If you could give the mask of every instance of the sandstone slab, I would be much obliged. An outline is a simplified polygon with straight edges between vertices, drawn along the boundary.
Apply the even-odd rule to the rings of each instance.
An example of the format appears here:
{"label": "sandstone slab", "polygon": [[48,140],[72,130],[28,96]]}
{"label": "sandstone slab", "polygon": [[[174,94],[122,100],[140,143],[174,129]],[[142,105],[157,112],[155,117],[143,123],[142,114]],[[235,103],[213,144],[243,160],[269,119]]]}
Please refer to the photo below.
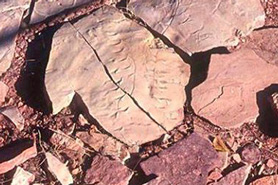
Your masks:
{"label": "sandstone slab", "polygon": [[187,84],[189,76],[189,68],[175,52],[162,44],[160,40],[155,39],[147,30],[128,19],[121,13],[111,7],[105,6],[90,15],[81,19],[72,25],[70,23],[66,24],[56,32],[54,36],[45,80],[47,92],[52,102],[54,115],[62,109],[70,104],[75,94],[78,93],[88,108],[91,115],[111,134],[127,144],[139,144],[153,140],[161,136],[165,130],[171,130],[182,122],[184,116],[183,111],[183,106],[185,99],[184,86]]}
{"label": "sandstone slab", "polygon": [[11,61],[13,57],[15,45],[15,37],[19,29],[23,15],[23,13],[29,6],[29,1],[27,0],[10,0],[8,1],[0,1],[0,23],[1,21],[0,28],[0,75],[6,71],[9,67],[11,63]]}
{"label": "sandstone slab", "polygon": [[140,164],[144,172],[148,175],[154,174],[159,177],[148,184],[154,184],[159,182],[166,185],[170,184],[172,185],[185,184],[206,184],[207,177],[209,172],[215,168],[222,165],[216,152],[211,145],[208,140],[201,137],[198,134],[194,133],[187,138],[180,141],[169,148],[163,151],[156,156],[150,158]]}
{"label": "sandstone slab", "polygon": [[256,54],[267,62],[274,65],[278,66],[278,28],[271,28],[267,29],[263,29],[258,31],[254,31],[250,36],[251,40],[250,47],[251,48],[256,52]]}
{"label": "sandstone slab", "polygon": [[93,0],[90,0],[48,0],[38,0],[37,2],[36,0],[34,7],[31,17],[30,23],[32,24],[40,22],[51,16],[55,15],[65,10],[73,8],[87,3],[91,1]]}
{"label": "sandstone slab", "polygon": [[251,2],[248,0],[234,0],[230,1],[226,0],[214,0],[210,1],[204,0],[181,0],[177,1],[167,0],[154,1],[138,0],[131,0],[128,7],[136,16],[144,20],[151,28],[164,35],[173,43],[188,53],[192,53],[209,50],[216,47],[236,45],[238,42],[237,34],[248,35],[254,29],[263,26],[265,17],[264,11],[259,0],[255,0]]}
{"label": "sandstone slab", "polygon": [[130,179],[132,175],[132,172],[125,166],[119,162],[110,160],[107,157],[97,156],[93,159],[90,169],[86,171],[85,179],[84,180],[86,184],[94,184],[105,185],[109,184],[110,185],[128,185]]}
{"label": "sandstone slab", "polygon": [[200,85],[193,89],[192,94],[193,94],[192,103],[195,113],[222,127],[230,128],[240,126],[242,123],[250,121],[258,116],[259,113],[257,93],[265,88],[278,81],[278,76],[276,75],[278,71],[278,67],[268,63],[259,57],[252,49],[243,48],[242,49],[233,53],[226,55],[219,55],[221,54],[212,55],[209,67],[207,79]]}

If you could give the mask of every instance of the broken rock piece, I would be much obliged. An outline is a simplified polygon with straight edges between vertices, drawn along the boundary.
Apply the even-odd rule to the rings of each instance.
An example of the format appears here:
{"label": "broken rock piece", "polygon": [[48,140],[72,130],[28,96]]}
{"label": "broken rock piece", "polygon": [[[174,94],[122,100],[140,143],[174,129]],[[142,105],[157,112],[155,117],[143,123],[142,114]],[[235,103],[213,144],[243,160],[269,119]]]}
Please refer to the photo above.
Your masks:
{"label": "broken rock piece", "polygon": [[56,177],[62,185],[69,185],[73,183],[73,179],[72,176],[69,171],[66,165],[66,164],[63,163],[49,152],[48,152],[45,154],[48,165],[49,171],[55,175]]}
{"label": "broken rock piece", "polygon": [[29,172],[27,171],[26,171],[20,167],[17,167],[16,171],[13,177],[11,185],[28,185],[32,183],[35,179],[35,176]]}
{"label": "broken rock piece", "polygon": [[[17,166],[34,157],[38,154],[37,153],[36,143],[33,144],[28,141],[29,142],[22,142],[16,145],[10,146],[5,147],[7,148],[1,148],[0,155],[0,174],[6,173],[7,172],[11,170],[16,166]],[[31,143],[31,147],[30,145]]]}
{"label": "broken rock piece", "polygon": [[1,21],[0,30],[0,75],[4,73],[9,67],[11,63],[11,61],[13,57],[15,45],[15,37],[19,29],[24,11],[29,8],[29,0],[10,0],[8,1],[0,1],[0,23]]}
{"label": "broken rock piece", "polygon": [[11,120],[15,125],[18,130],[21,131],[24,129],[24,119],[20,112],[19,111],[16,107],[4,107],[6,108],[1,108],[0,110],[0,114],[4,115],[5,116]]}
{"label": "broken rock piece", "polygon": [[251,165],[248,165],[241,167],[231,172],[225,176],[219,181],[215,183],[212,184],[214,185],[231,185],[229,184],[238,185],[244,185],[249,173],[250,173],[251,167]]}
{"label": "broken rock piece", "polygon": [[7,94],[9,89],[7,85],[0,81],[0,104],[4,102],[5,100],[5,98]]}
{"label": "broken rock piece", "polygon": [[[107,131],[120,140],[129,145],[140,144],[159,138],[166,130],[170,130],[182,123],[184,115],[183,110],[183,106],[185,99],[184,87],[188,81],[190,69],[174,51],[166,47],[159,39],[155,39],[147,30],[134,22],[128,19],[116,9],[112,7],[104,6],[88,16],[81,19],[72,25],[70,23],[66,24],[55,33],[52,44],[52,48],[49,59],[45,81],[48,94],[52,102],[54,114],[59,112],[63,108],[69,105],[75,93],[78,93],[88,108],[89,112],[100,124]],[[73,43],[77,47],[71,47]]]}
{"label": "broken rock piece", "polygon": [[278,119],[278,91],[277,93],[273,93],[271,96],[270,98],[269,96],[269,101],[270,101],[273,112],[276,116]]}
{"label": "broken rock piece", "polygon": [[91,1],[92,0],[59,0],[55,1],[43,0],[39,0],[35,2],[34,9],[31,16],[31,20],[30,23],[32,24],[40,22],[49,17],[57,14],[67,9],[73,8],[87,3]]}
{"label": "broken rock piece", "polygon": [[128,5],[128,9],[145,22],[153,29],[161,34],[166,36],[173,43],[188,53],[194,53],[209,50],[216,47],[223,46],[232,46],[238,44],[238,35],[247,35],[251,33],[251,31],[264,25],[265,15],[264,10],[259,0],[254,0],[251,2],[248,0],[235,0],[231,1],[223,0],[214,0],[210,1],[204,0],[181,0],[177,1],[165,0],[156,1],[136,0],[131,0]]}
{"label": "broken rock piece", "polygon": [[[257,93],[272,84],[278,81],[278,76],[273,74],[278,74],[278,66],[271,65],[259,57],[252,49],[243,48],[242,49],[233,53],[225,55],[216,54],[211,56],[207,79],[201,84],[192,90],[192,106],[197,114],[209,120],[216,125],[227,128],[239,127],[243,122],[248,122],[255,119],[259,115],[259,110],[257,102]],[[260,80],[257,80],[259,76]]]}
{"label": "broken rock piece", "polygon": [[140,164],[144,172],[148,175],[154,174],[160,178],[159,182],[160,181],[164,181],[172,185],[187,184],[206,184],[207,177],[209,172],[215,168],[222,166],[221,162],[216,151],[214,150],[209,141],[203,138],[197,134],[193,132],[189,137],[182,140],[175,144],[169,148],[159,153],[158,156],[154,156],[148,159]]}
{"label": "broken rock piece", "polygon": [[277,185],[278,183],[278,175],[274,175],[270,176],[266,176],[258,179],[250,183],[250,185]]}
{"label": "broken rock piece", "polygon": [[107,157],[97,156],[93,159],[90,169],[86,171],[85,179],[84,180],[86,184],[94,184],[96,183],[100,185],[108,185],[106,184],[113,185],[128,185],[128,183],[132,175],[132,172],[125,166],[119,162],[110,160]]}

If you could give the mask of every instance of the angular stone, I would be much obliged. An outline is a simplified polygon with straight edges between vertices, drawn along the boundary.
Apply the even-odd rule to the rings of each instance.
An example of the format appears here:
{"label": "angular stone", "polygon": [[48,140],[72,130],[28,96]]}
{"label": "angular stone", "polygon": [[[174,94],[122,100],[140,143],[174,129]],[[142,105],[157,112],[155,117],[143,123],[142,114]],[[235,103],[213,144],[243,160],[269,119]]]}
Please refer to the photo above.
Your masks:
{"label": "angular stone", "polygon": [[256,54],[267,62],[274,65],[278,66],[278,29],[276,28],[270,28],[268,29],[263,29],[258,31],[254,31],[250,36],[251,40],[250,47],[251,48],[256,52]]}
{"label": "angular stone", "polygon": [[269,96],[269,101],[271,105],[273,112],[276,116],[278,119],[278,91],[277,93],[273,93],[271,96],[270,98]]}
{"label": "angular stone", "polygon": [[15,37],[19,29],[24,10],[28,8],[29,4],[29,0],[10,0],[8,1],[0,1],[0,23],[1,21],[0,28],[0,75],[6,71],[9,67],[14,54],[15,42],[14,43]]}
{"label": "angular stone", "polygon": [[5,98],[7,94],[9,89],[7,85],[0,81],[0,103],[1,103],[5,102]]}
{"label": "angular stone", "polygon": [[207,177],[209,172],[213,169],[217,167],[222,166],[221,162],[218,157],[217,152],[213,148],[209,142],[209,141],[201,137],[198,134],[194,133],[187,138],[180,141],[169,148],[163,151],[157,155],[150,158],[140,164],[142,168],[146,175],[155,175],[161,178],[154,181],[157,182],[163,181],[163,183],[167,184],[175,185],[187,183],[188,184],[206,184]]}
{"label": "angular stone", "polygon": [[12,180],[11,185],[28,185],[32,183],[35,179],[35,176],[29,172],[27,171],[26,171],[20,167],[17,167],[17,168]]}
{"label": "angular stone", "polygon": [[256,118],[259,112],[257,101],[257,93],[272,84],[278,81],[278,76],[276,75],[278,71],[278,67],[270,64],[260,58],[252,49],[242,48],[243,49],[227,55],[212,55],[209,67],[207,79],[200,85],[193,89],[192,94],[192,105],[195,111],[195,113],[209,120],[213,123],[219,126],[229,128],[240,126],[242,123],[250,121]]}
{"label": "angular stone", "polygon": [[110,185],[128,185],[130,179],[132,175],[132,172],[127,167],[116,161],[109,160],[107,157],[97,156],[93,159],[90,169],[86,171],[85,179],[84,180],[86,184],[94,184],[105,185],[109,184]]}
{"label": "angular stone", "polygon": [[238,41],[237,35],[248,35],[253,30],[264,25],[265,16],[263,7],[261,5],[260,0],[254,0],[251,2],[248,0],[234,0],[230,1],[224,0],[213,0],[209,1],[205,0],[181,0],[177,1],[169,0],[152,1],[140,0],[131,0],[128,7],[134,14],[145,21],[151,28],[164,35],[173,43],[188,53],[192,53],[204,51],[221,46],[229,46],[236,45]]}
{"label": "angular stone", "polygon": [[250,183],[250,185],[277,185],[278,181],[278,175],[273,175],[269,176],[266,176],[258,179]]}
{"label": "angular stone", "polygon": [[37,2],[36,0],[34,7],[31,17],[30,23],[32,24],[40,22],[51,16],[55,15],[67,9],[70,9],[87,3],[91,1],[92,0],[61,0],[57,1],[55,0],[51,1],[47,0],[38,0]]}
{"label": "angular stone", "polygon": [[19,111],[17,107],[4,107],[6,108],[1,108],[0,110],[0,114],[4,115],[5,116],[11,120],[19,131],[22,131],[24,128],[24,122],[25,122],[23,117]]}
{"label": "angular stone", "polygon": [[238,185],[244,185],[249,173],[250,173],[251,167],[251,165],[245,165],[247,166],[240,167],[240,168],[235,170],[231,172],[220,180],[219,182],[212,184],[215,185],[231,185],[229,184]]}
{"label": "angular stone", "polygon": [[[172,129],[182,122],[183,118],[183,106],[185,99],[184,86],[187,84],[189,76],[189,68],[173,50],[166,47],[158,40],[153,37],[147,30],[128,19],[121,13],[111,7],[105,6],[90,15],[79,20],[74,25],[66,24],[56,32],[54,36],[45,80],[46,84],[46,88],[53,106],[54,114],[70,104],[75,93],[78,93],[88,108],[91,115],[110,133],[122,141],[130,145],[135,144],[141,144],[155,139],[161,136],[164,132],[158,125],[162,126],[168,130]],[[96,51],[97,55],[93,52]]]}

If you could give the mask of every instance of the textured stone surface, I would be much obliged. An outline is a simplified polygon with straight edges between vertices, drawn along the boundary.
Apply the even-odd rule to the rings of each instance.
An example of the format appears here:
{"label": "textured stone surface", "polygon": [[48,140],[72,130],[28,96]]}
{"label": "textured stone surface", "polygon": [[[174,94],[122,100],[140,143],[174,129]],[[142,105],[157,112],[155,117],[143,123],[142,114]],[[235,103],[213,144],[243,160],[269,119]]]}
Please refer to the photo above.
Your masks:
{"label": "textured stone surface", "polygon": [[244,146],[241,152],[241,156],[242,160],[246,162],[255,164],[257,162],[261,159],[261,152],[260,150],[256,145],[252,144],[248,144]]}
{"label": "textured stone surface", "polygon": [[0,108],[0,114],[4,115],[13,122],[16,127],[19,131],[22,131],[24,128],[24,119],[20,112],[19,111],[17,107],[3,107],[5,108]]}
{"label": "textured stone surface", "polygon": [[35,176],[29,172],[24,170],[23,168],[19,167],[18,166],[12,180],[11,185],[28,185],[32,183],[35,179]]}
{"label": "textured stone surface", "polygon": [[235,45],[238,43],[237,34],[248,35],[254,29],[263,26],[265,17],[264,11],[259,0],[254,0],[251,2],[248,0],[234,0],[230,1],[226,0],[214,0],[210,1],[204,0],[181,0],[177,1],[165,0],[156,1],[138,0],[131,0],[131,1],[128,7],[134,14],[142,19],[153,29],[169,38],[173,43],[181,48],[185,51],[191,53],[203,51],[211,49],[215,47]]}
{"label": "textured stone surface", "polygon": [[210,120],[211,122],[220,126],[229,128],[238,126],[244,122],[246,122],[256,118],[259,112],[257,101],[257,93],[272,84],[278,81],[278,76],[276,75],[278,71],[278,67],[270,64],[260,58],[255,52],[250,49],[242,48],[242,49],[233,53],[225,55],[212,55],[209,67],[207,79],[200,85],[193,89],[192,94],[193,94],[192,105],[197,114]]}
{"label": "textured stone surface", "polygon": [[131,170],[130,170],[122,164],[116,161],[109,160],[107,157],[97,156],[93,159],[90,169],[86,171],[85,180],[84,178],[85,183],[90,184],[94,184],[96,183],[100,185],[108,185],[106,184],[113,185],[128,185],[128,183],[132,175],[132,174]]}
{"label": "textured stone surface", "polygon": [[260,178],[250,183],[250,185],[277,185],[278,183],[278,176],[276,175],[272,175],[274,176],[268,176]]}
{"label": "textured stone surface", "polygon": [[278,28],[270,28],[268,29],[264,29],[257,31],[254,32],[250,35],[251,41],[250,45],[252,49],[256,52],[257,55],[269,63],[278,66]]}
{"label": "textured stone surface", "polygon": [[29,4],[28,0],[11,0],[7,1],[0,1],[0,23],[1,21],[0,28],[0,75],[8,69],[10,65],[11,61],[13,57],[15,44],[14,40],[19,28],[23,14],[24,10],[28,8]]}
{"label": "textured stone surface", "polygon": [[150,175],[152,174],[156,175],[160,179],[156,179],[149,184],[154,184],[160,182],[163,184],[179,185],[180,184],[205,184],[208,174],[213,168],[218,167],[222,165],[218,157],[217,152],[213,148],[209,142],[209,141],[201,137],[198,134],[194,133],[187,138],[180,141],[174,145],[158,154],[158,156],[154,156],[145,161],[140,164],[142,168],[146,175]]}
{"label": "textured stone surface", "polygon": [[9,89],[7,85],[0,81],[0,103],[3,103],[5,100],[5,98],[7,94]]}
{"label": "textured stone surface", "polygon": [[240,168],[235,170],[231,172],[220,180],[219,182],[212,184],[215,185],[232,185],[230,184],[237,185],[244,185],[250,171],[251,167],[252,166],[247,165],[247,166],[240,167]]}
{"label": "textured stone surface", "polygon": [[277,93],[273,93],[269,99],[269,101],[270,101],[273,112],[276,116],[278,119],[278,91]]}
{"label": "textured stone surface", "polygon": [[64,10],[76,7],[89,2],[92,2],[93,0],[51,0],[39,0],[35,2],[35,5],[32,14],[30,23],[32,24],[43,21],[45,19],[49,17],[57,14],[63,11]]}
{"label": "textured stone surface", "polygon": [[[67,23],[55,33],[46,74],[46,88],[53,106],[54,113],[58,112],[64,107],[69,105],[75,93],[78,93],[88,108],[91,115],[110,133],[122,141],[128,144],[139,144],[156,139],[161,136],[164,132],[158,125],[162,125],[165,129],[170,130],[182,122],[183,118],[183,106],[185,99],[184,86],[188,83],[189,68],[173,50],[165,47],[159,40],[155,39],[147,30],[126,18],[119,12],[115,9],[110,7],[103,7],[95,12],[91,15],[81,19],[73,25]],[[95,54],[93,48],[97,51],[98,58]]]}

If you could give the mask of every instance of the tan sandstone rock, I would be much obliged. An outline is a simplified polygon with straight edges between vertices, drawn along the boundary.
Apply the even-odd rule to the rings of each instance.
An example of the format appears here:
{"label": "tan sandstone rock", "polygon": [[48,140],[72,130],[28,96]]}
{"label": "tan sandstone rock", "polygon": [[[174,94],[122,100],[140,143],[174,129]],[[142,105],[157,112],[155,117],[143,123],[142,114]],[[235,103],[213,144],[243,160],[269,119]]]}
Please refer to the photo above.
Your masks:
{"label": "tan sandstone rock", "polygon": [[251,1],[247,0],[234,0],[230,1],[226,0],[178,0],[174,1],[170,0],[153,1],[139,0],[131,0],[128,8],[137,16],[145,21],[151,28],[164,35],[173,43],[188,53],[192,53],[209,50],[215,47],[236,45],[238,42],[237,36],[250,34],[253,29],[263,26],[265,17],[264,11],[259,0],[255,0]]}
{"label": "tan sandstone rock", "polygon": [[226,128],[236,127],[244,123],[256,118],[259,113],[259,109],[257,103],[257,93],[274,83],[278,81],[278,76],[276,75],[278,71],[278,67],[268,63],[260,58],[252,49],[243,48],[242,49],[233,53],[226,55],[212,55],[209,67],[207,79],[200,85],[193,89],[192,94],[193,94],[192,105],[196,114],[206,118],[213,123]]}
{"label": "tan sandstone rock", "polygon": [[55,33],[46,74],[46,88],[53,106],[54,113],[58,113],[63,108],[70,104],[75,93],[79,94],[84,102],[87,106],[91,115],[111,134],[127,144],[140,144],[158,138],[168,130],[172,129],[182,122],[183,118],[183,106],[185,99],[184,86],[187,84],[189,76],[189,68],[175,52],[162,44],[160,40],[156,39],[144,28],[124,17],[124,15],[111,7],[105,6],[92,14],[83,18],[72,25],[70,23],[66,24]]}

